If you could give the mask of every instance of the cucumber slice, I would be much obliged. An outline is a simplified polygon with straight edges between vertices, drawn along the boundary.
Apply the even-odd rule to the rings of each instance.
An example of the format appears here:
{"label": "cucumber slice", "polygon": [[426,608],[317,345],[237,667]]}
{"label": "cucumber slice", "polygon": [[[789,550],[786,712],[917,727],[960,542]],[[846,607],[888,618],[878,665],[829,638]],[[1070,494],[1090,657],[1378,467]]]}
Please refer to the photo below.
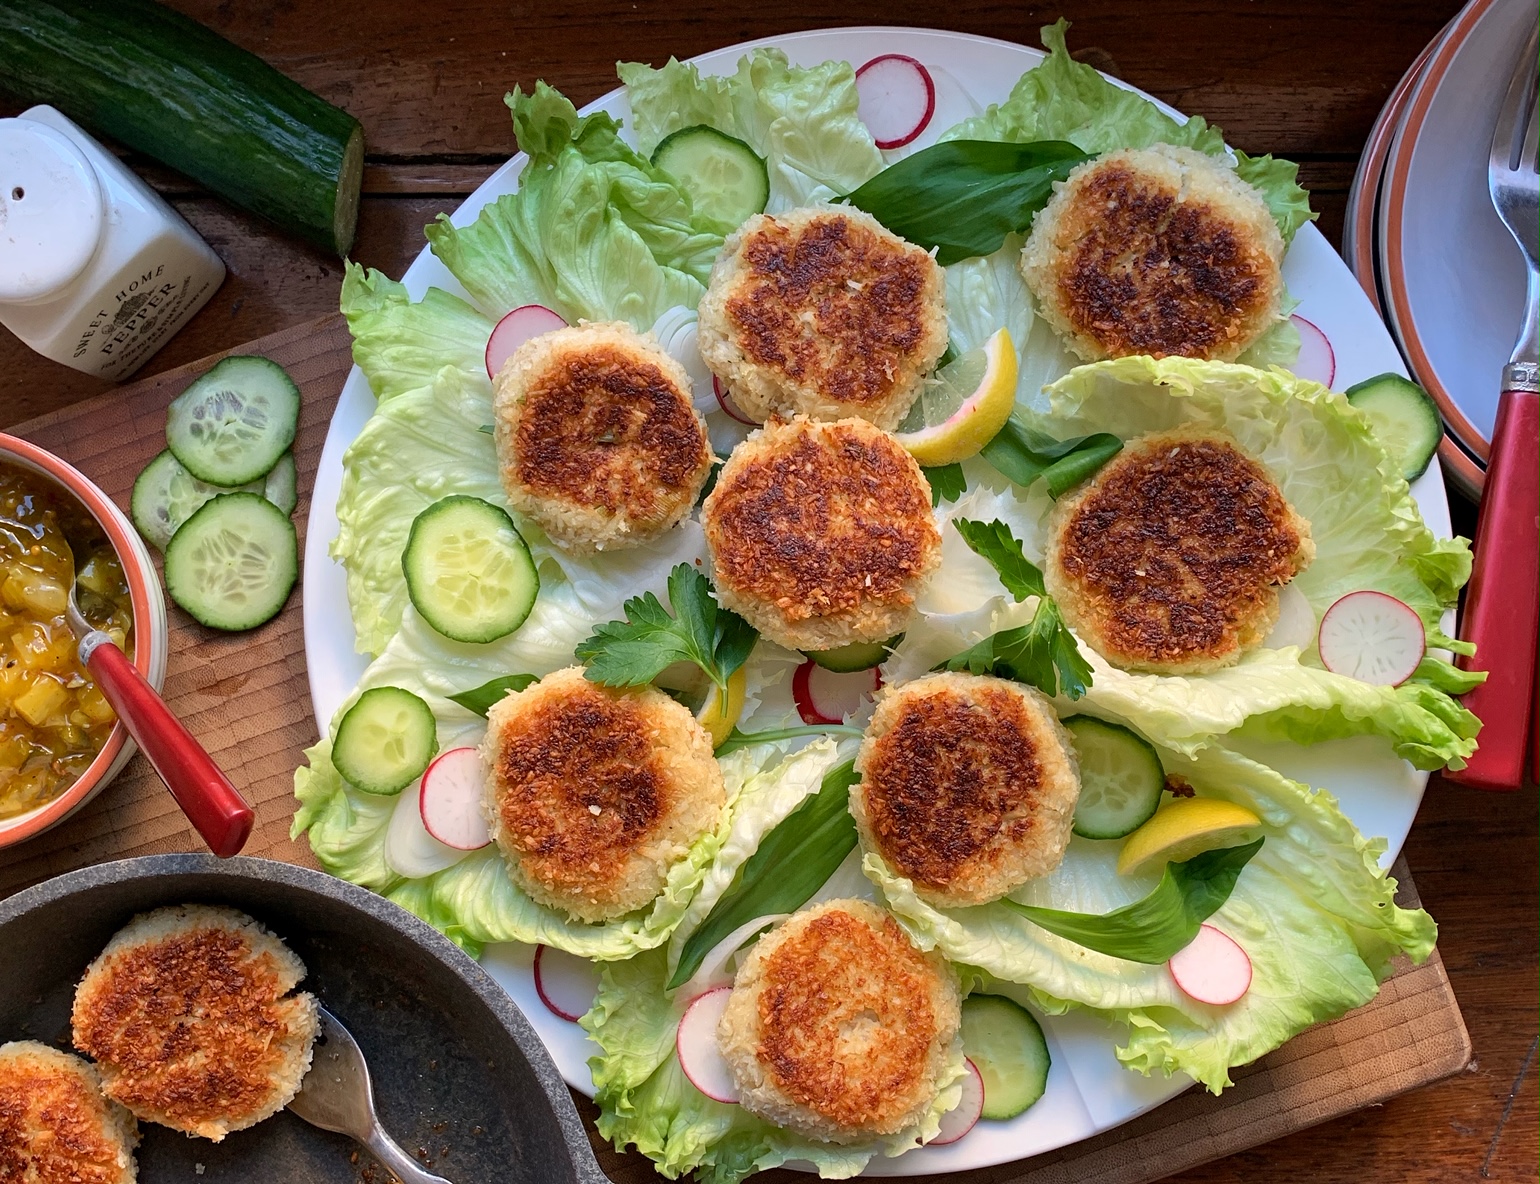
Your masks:
{"label": "cucumber slice", "polygon": [[1160,805],[1165,778],[1158,755],[1150,744],[1130,730],[1083,714],[1063,721],[1071,733],[1079,756],[1081,789],[1074,816],[1073,833],[1088,839],[1116,839],[1131,833],[1152,816]]}
{"label": "cucumber slice", "polygon": [[130,513],[135,526],[146,540],[163,552],[179,527],[203,505],[214,497],[231,492],[263,493],[263,482],[246,483],[235,490],[199,481],[183,466],[169,450],[164,450],[154,458],[136,478],[130,500]]}
{"label": "cucumber slice", "polygon": [[422,775],[438,750],[436,722],[428,704],[417,695],[392,685],[365,690],[347,711],[338,726],[332,750],[332,762],[342,777],[361,791],[379,795],[395,795]]}
{"label": "cucumber slice", "polygon": [[1400,468],[1407,481],[1415,480],[1428,468],[1443,436],[1443,426],[1436,404],[1420,386],[1397,374],[1386,373],[1353,385],[1344,392],[1349,402],[1369,416],[1376,436],[1390,457]]}
{"label": "cucumber slice", "polygon": [[299,566],[296,530],[291,520],[268,500],[252,492],[232,492],[213,497],[189,517],[173,535],[165,550],[166,589],[174,601],[203,625],[226,631],[249,630],[271,619],[282,609],[297,579]]}
{"label": "cucumber slice", "polygon": [[763,212],[770,196],[767,163],[744,142],[703,124],[676,131],[659,143],[652,156],[652,163],[675,178],[689,195],[695,212],[722,234],[730,233],[755,213]]}
{"label": "cucumber slice", "polygon": [[263,483],[262,494],[285,514],[292,514],[297,506],[298,497],[297,484],[297,468],[291,450],[283,454],[266,476]]}
{"label": "cucumber slice", "polygon": [[195,477],[212,484],[232,487],[263,479],[293,442],[300,409],[300,391],[282,368],[264,357],[236,356],[222,360],[182,392],[168,408],[167,438],[170,451]]}
{"label": "cucumber slice", "polygon": [[986,1119],[1009,1119],[1021,1114],[1044,1095],[1052,1058],[1040,1026],[1031,1013],[1012,1000],[1000,996],[972,995],[963,1000],[961,1026],[964,1050],[978,1070],[984,1085],[984,1103],[981,1116]]}
{"label": "cucumber slice", "polygon": [[824,669],[839,673],[849,673],[869,669],[882,663],[902,639],[903,633],[881,642],[871,643],[857,642],[833,649],[818,651],[805,651],[805,656]]}
{"label": "cucumber slice", "polygon": [[465,495],[451,495],[426,508],[413,522],[402,560],[409,598],[429,626],[454,641],[488,643],[515,631],[529,615],[539,589],[538,573],[526,545],[506,511],[481,499]]}

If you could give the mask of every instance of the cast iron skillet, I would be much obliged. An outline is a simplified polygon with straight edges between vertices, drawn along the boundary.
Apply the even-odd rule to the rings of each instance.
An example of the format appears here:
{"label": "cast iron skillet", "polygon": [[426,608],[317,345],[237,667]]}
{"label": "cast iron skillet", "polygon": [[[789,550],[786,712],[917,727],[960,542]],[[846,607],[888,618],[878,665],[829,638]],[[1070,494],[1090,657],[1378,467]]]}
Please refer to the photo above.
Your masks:
{"label": "cast iron skillet", "polygon": [[[310,973],[302,984],[349,1027],[368,1060],[382,1123],[404,1148],[456,1184],[606,1184],[566,1087],[542,1044],[518,1008],[476,963],[436,931],[403,910],[364,889],[318,872],[283,863],[247,858],[220,860],[208,855],[170,855],[130,859],[71,872],[0,901],[0,1042],[29,1038],[69,1050],[69,1015],[75,984],[114,932],[137,913],[159,906],[186,903],[229,904],[270,926],[302,959]],[[196,1180],[200,1184],[262,1180],[333,1184],[386,1184],[390,1176],[348,1138],[319,1130],[284,1112],[215,1144],[142,1121],[138,1163],[141,1184]]]}

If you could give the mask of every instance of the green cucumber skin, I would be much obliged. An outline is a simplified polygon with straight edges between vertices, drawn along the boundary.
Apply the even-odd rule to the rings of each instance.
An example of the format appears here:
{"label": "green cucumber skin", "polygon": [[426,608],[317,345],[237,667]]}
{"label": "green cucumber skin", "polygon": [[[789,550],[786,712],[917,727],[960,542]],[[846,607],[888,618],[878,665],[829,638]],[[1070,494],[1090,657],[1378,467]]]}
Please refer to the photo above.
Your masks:
{"label": "green cucumber skin", "polygon": [[356,119],[314,95],[251,54],[189,18],[150,0],[0,0],[0,82],[24,100],[48,103],[88,127],[171,166],[223,196],[322,247],[344,254],[353,240],[362,163],[362,129]]}

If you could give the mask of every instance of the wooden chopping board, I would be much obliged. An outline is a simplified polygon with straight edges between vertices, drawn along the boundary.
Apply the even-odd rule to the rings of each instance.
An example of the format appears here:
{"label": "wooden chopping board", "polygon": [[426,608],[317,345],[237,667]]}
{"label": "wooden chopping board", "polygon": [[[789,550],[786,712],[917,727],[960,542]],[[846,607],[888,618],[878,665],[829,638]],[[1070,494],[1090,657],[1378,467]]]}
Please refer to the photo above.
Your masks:
{"label": "wooden chopping board", "polygon": [[[1437,951],[1421,968],[1401,962],[1374,1002],[1332,1023],[1312,1029],[1256,1063],[1233,1073],[1236,1085],[1217,1099],[1197,1089],[1122,1127],[1071,1147],[1008,1165],[931,1179],[956,1184],[1140,1184],[1241,1151],[1451,1075],[1470,1062],[1471,1043]],[[293,771],[316,736],[304,658],[301,593],[298,588],[280,616],[257,631],[227,636],[202,627],[173,606],[165,698],[252,802],[258,818],[244,854],[316,866],[307,844],[290,840]],[[98,798],[61,825],[0,858],[0,897],[67,870],[120,858],[201,849],[200,841],[143,758],[137,756]],[[73,463],[126,509],[134,476],[164,445],[165,407],[190,381],[224,355],[217,355],[28,422],[12,430]],[[295,448],[300,498],[295,520],[303,541],[315,474],[331,413],[351,364],[350,341],[343,319],[335,315],[255,341],[233,352],[264,355],[283,365],[301,388],[304,404]],[[618,1184],[658,1180],[645,1157],[617,1153],[595,1136],[589,1131],[604,1167]],[[1415,890],[1404,863],[1396,864],[1402,904],[1416,904]],[[757,1178],[768,1183],[808,1180],[805,1174],[779,1170]],[[585,1118],[593,1118],[592,1103],[575,1094]]]}

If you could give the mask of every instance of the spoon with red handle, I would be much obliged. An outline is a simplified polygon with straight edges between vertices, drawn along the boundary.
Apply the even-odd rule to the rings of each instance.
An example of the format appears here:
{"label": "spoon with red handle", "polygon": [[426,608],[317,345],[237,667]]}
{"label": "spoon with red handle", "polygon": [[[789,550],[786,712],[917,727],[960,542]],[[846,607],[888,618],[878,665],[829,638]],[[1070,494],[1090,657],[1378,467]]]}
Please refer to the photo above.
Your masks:
{"label": "spoon with red handle", "polygon": [[225,859],[239,853],[253,828],[253,810],[197,740],[171,712],[165,702],[107,633],[93,628],[80,611],[73,583],[70,588],[67,619],[77,639],[80,661],[184,812],[214,854]]}

